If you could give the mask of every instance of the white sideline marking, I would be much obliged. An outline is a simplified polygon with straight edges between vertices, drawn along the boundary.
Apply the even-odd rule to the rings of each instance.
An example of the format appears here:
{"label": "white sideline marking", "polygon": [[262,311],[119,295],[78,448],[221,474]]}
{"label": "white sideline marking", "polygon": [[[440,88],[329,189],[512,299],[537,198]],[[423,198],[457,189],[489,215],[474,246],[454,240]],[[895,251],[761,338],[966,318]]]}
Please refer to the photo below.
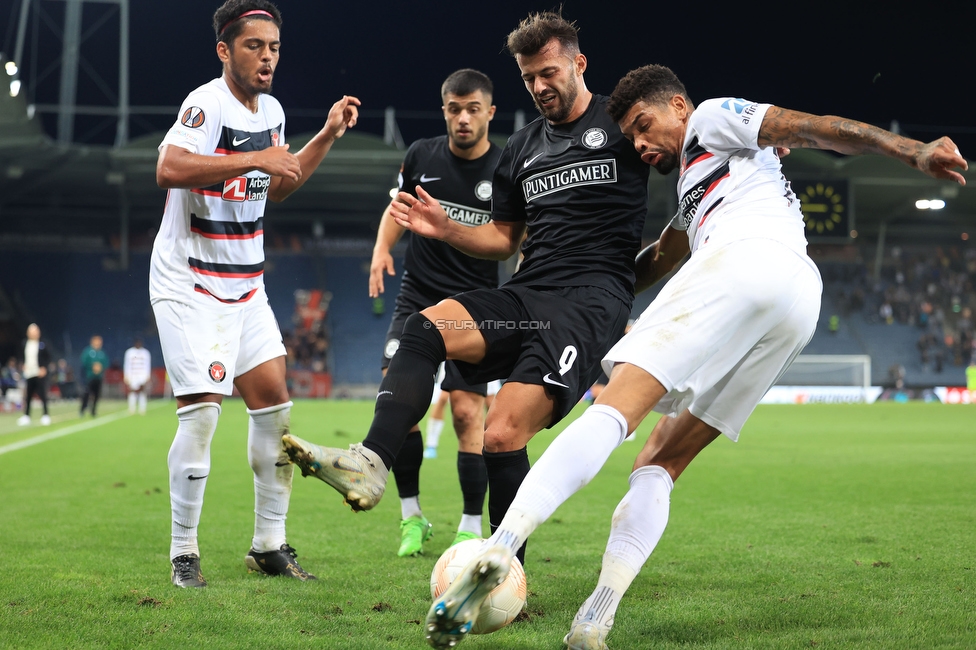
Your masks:
{"label": "white sideline marking", "polygon": [[95,427],[105,423],[126,417],[131,415],[126,408],[120,411],[61,429],[6,445],[0,447],[0,455],[13,451],[28,447]]}

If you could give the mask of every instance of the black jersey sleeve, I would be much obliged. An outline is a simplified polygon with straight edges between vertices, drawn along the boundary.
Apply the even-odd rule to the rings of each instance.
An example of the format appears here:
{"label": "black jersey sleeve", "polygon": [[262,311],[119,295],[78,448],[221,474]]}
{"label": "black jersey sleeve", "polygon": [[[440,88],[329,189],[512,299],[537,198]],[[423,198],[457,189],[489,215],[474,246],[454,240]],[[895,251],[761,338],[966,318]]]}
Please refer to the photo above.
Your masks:
{"label": "black jersey sleeve", "polygon": [[408,149],[404,157],[398,177],[399,190],[407,193],[416,196],[417,175],[416,177],[418,143],[414,142]]}
{"label": "black jersey sleeve", "polygon": [[491,217],[493,221],[508,222],[525,221],[527,218],[524,199],[520,195],[519,187],[515,181],[516,175],[514,165],[516,158],[513,142],[516,138],[512,138],[502,151],[494,171],[492,183],[492,192]]}

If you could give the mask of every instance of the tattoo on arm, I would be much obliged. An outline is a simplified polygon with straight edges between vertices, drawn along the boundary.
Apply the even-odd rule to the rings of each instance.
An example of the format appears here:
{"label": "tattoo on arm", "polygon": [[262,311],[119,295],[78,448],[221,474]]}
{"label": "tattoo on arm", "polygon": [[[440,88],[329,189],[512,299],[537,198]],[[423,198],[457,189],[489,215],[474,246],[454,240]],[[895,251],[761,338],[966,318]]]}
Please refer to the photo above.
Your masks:
{"label": "tattoo on arm", "polygon": [[836,116],[819,116],[778,107],[772,105],[765,114],[758,136],[758,144],[763,147],[775,146],[825,149],[844,154],[876,153],[898,159],[916,168],[916,160],[923,143],[901,136],[862,122]]}

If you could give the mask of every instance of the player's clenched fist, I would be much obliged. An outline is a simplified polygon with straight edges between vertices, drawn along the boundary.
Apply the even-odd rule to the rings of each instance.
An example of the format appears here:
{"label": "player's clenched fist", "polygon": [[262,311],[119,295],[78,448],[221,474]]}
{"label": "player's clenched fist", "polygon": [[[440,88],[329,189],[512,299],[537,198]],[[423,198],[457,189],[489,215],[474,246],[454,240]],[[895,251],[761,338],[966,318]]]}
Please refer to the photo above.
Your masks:
{"label": "player's clenched fist", "polygon": [[286,144],[284,146],[276,147],[272,146],[257,153],[257,169],[273,176],[287,177],[293,180],[299,180],[302,176],[301,164],[296,156],[289,152],[290,145]]}

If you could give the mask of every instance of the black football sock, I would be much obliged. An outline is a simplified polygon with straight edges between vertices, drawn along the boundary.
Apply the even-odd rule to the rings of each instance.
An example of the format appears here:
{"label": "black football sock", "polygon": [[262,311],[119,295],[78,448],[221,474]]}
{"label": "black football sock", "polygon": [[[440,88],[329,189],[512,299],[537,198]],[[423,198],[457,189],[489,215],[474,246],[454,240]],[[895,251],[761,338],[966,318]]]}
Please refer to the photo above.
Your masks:
{"label": "black football sock", "polygon": [[368,433],[362,445],[378,454],[388,469],[392,466],[409,432],[423,417],[430,405],[435,377],[439,364],[446,359],[446,351],[442,337],[432,322],[420,313],[415,313],[406,320],[398,349],[391,361],[386,374],[381,383],[374,410],[374,417]]}
{"label": "black football sock", "polygon": [[[493,453],[485,451],[483,455],[489,486],[488,506],[490,531],[494,533],[514,499],[521,484],[530,469],[527,451],[525,447],[515,451]],[[516,554],[524,566],[525,543]]]}
{"label": "black football sock", "polygon": [[398,494],[400,498],[418,497],[419,493],[419,481],[420,469],[423,459],[423,452],[424,448],[423,439],[419,431],[413,429],[407,436],[392,466],[392,471],[398,490]]}
{"label": "black football sock", "polygon": [[483,456],[479,454],[458,451],[457,470],[463,498],[463,514],[480,516],[483,512],[484,501],[488,486],[488,479]]}

